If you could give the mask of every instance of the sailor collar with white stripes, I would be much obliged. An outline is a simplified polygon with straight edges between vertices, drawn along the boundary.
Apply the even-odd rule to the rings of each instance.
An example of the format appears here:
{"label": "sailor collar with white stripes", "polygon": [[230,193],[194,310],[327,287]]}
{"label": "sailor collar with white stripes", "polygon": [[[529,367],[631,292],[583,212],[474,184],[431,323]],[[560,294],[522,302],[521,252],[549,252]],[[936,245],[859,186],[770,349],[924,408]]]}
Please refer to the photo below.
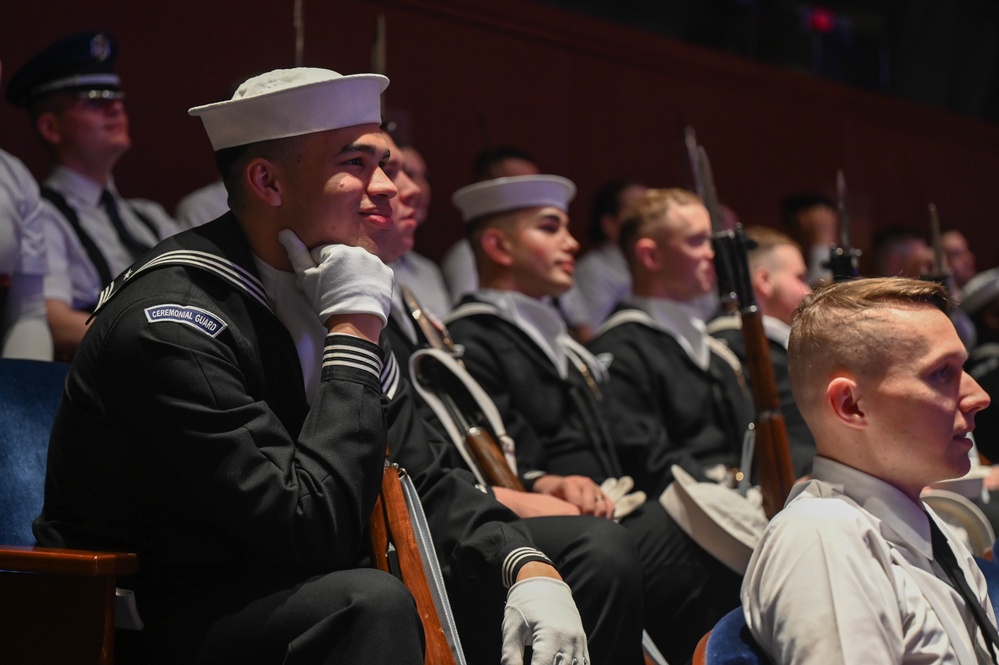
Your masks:
{"label": "sailor collar with white stripes", "polygon": [[551,361],[562,380],[568,377],[568,360],[566,348],[568,333],[566,324],[560,313],[550,300],[533,298],[519,292],[490,289],[481,289],[476,293],[476,297],[496,307],[500,315],[524,331]]}
{"label": "sailor collar with white stripes", "polygon": [[629,302],[648,314],[659,327],[673,336],[694,363],[706,371],[710,364],[710,347],[706,325],[696,306],[678,301],[642,296],[632,296]]}

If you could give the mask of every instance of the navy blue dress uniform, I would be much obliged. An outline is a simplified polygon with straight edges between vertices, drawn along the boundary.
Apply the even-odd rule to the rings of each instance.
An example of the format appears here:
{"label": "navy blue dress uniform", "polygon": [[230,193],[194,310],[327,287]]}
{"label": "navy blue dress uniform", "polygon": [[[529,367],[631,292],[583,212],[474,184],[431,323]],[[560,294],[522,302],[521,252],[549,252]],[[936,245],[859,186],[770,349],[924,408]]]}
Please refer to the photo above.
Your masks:
{"label": "navy blue dress uniform", "polygon": [[[500,314],[491,304],[473,294],[465,297],[447,321],[453,339],[464,347],[463,363],[496,404],[508,432],[517,444],[517,462],[526,488],[544,473],[591,476],[597,482],[622,475],[615,443],[597,393],[605,391],[608,385],[599,381],[600,367],[569,362],[565,379],[561,376],[550,358],[524,330]],[[637,544],[644,578],[645,628],[670,663],[689,660],[698,639],[728,610],[737,605],[740,577],[696,545],[654,498],[620,522]]]}
{"label": "navy blue dress uniform", "polygon": [[[508,520],[509,526],[522,534],[526,541],[550,557],[571,588],[586,629],[592,663],[641,663],[641,629],[643,624],[642,577],[639,556],[633,543],[616,524],[604,519],[580,516],[576,517],[548,517]],[[390,408],[406,412],[406,418],[389,421],[411,423],[405,427],[394,427],[389,440],[410,443],[395,453],[406,468],[421,468],[427,464],[418,460],[433,450],[443,466],[456,470],[449,475],[462,478],[471,485],[476,481],[453,445],[446,441],[436,415],[415,393],[410,382],[409,359],[419,347],[413,338],[411,326],[400,320],[400,312],[394,309],[383,332],[383,347],[397,359],[400,367],[402,394],[393,397]],[[503,602],[492,579],[477,572],[474,576],[481,595],[469,594],[466,576],[455,576],[449,591],[467,655],[479,654],[483,662],[490,662],[489,654],[495,654],[498,634],[494,629]],[[447,503],[462,495],[474,505],[486,503],[482,497],[469,497],[465,490],[442,496]],[[456,522],[441,504],[440,528],[447,531]],[[433,511],[428,510],[428,518],[435,523]],[[415,429],[423,432],[414,437]],[[416,421],[423,418],[422,427]]]}
{"label": "navy blue dress uniform", "polygon": [[[328,649],[348,662],[419,662],[421,631],[407,590],[389,575],[357,567],[365,556],[367,519],[379,490],[387,431],[379,372],[383,353],[377,345],[345,335],[329,336],[320,386],[311,410],[306,401],[297,353],[288,331],[271,311],[236,220],[231,216],[160,244],[148,262],[120,276],[98,310],[73,364],[50,444],[44,508],[34,527],[39,545],[138,552],[141,574],[121,584],[133,588],[145,628],[138,632],[118,631],[121,649],[138,662],[280,662],[288,645],[305,660]],[[377,368],[360,370],[358,360],[377,358]]]}
{"label": "navy blue dress uniform", "polygon": [[[778,333],[771,333],[767,326],[769,317],[764,317],[764,328],[768,338],[770,354],[780,402],[781,413],[784,419],[788,436],[792,465],[796,479],[810,474],[815,451],[815,441],[796,404],[791,389],[788,371],[788,356],[785,336],[783,342],[777,338]],[[739,359],[744,368],[748,367],[744,340],[739,319],[735,316],[722,316],[709,323],[709,330],[713,336],[724,342]],[[753,377],[747,375],[747,380],[751,382]],[[787,326],[778,321],[779,325]]]}
{"label": "navy blue dress uniform", "polygon": [[604,390],[604,405],[611,434],[624,470],[635,478],[636,486],[657,497],[672,482],[671,465],[676,463],[700,481],[708,479],[707,470],[716,467],[733,468],[739,466],[743,435],[752,417],[752,405],[737,359],[717,346],[712,347],[705,332],[707,364],[700,366],[688,353],[672,333],[641,309],[625,303],[613,313],[589,347],[595,355],[610,354],[609,381]]}

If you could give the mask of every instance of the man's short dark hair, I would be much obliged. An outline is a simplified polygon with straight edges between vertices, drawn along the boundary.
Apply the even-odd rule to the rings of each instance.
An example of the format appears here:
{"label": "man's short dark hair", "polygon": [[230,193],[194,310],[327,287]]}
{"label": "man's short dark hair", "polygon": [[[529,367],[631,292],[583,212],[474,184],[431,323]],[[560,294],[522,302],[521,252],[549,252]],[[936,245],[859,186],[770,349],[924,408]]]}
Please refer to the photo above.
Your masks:
{"label": "man's short dark hair", "polygon": [[821,193],[809,192],[800,192],[785,197],[781,202],[781,218],[785,229],[789,230],[793,234],[799,231],[799,215],[806,210],[821,206],[836,210],[837,206],[833,201]]}
{"label": "man's short dark hair", "polygon": [[473,162],[473,175],[476,181],[488,180],[495,177],[495,167],[506,159],[518,159],[537,164],[537,160],[530,154],[518,148],[507,146],[500,146],[484,149],[477,154]]}
{"label": "man's short dark hair", "polygon": [[621,193],[632,187],[639,187],[644,186],[637,181],[628,179],[618,179],[606,183],[599,188],[594,196],[588,233],[591,240],[595,245],[608,240],[601,221],[605,215],[617,216],[622,210]]}

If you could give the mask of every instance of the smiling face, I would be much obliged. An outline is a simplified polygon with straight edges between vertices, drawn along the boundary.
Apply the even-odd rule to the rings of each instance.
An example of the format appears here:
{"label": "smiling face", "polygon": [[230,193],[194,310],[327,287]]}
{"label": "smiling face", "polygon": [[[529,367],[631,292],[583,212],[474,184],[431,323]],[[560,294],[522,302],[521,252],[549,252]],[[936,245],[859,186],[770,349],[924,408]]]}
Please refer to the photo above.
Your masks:
{"label": "smiling face", "polygon": [[566,213],[553,206],[526,208],[516,212],[502,232],[513,288],[535,298],[560,295],[572,287],[575,258],[580,246],[568,230],[569,219]]}
{"label": "smiling face", "polygon": [[413,146],[407,146],[401,149],[403,160],[403,169],[407,175],[421,191],[416,207],[415,216],[418,224],[423,224],[427,219],[431,196],[431,191],[427,175],[427,168],[426,163],[421,154]]}
{"label": "smiling face", "polygon": [[390,155],[385,165],[384,170],[399,192],[391,201],[393,223],[390,227],[378,230],[373,236],[378,248],[377,254],[386,264],[395,261],[411,250],[415,242],[415,233],[419,224],[417,216],[422,198],[422,189],[409,175],[407,167],[408,159],[391,138],[386,135],[390,150]]}
{"label": "smiling face", "polygon": [[367,124],[310,134],[290,139],[277,164],[283,224],[294,231],[309,248],[325,244],[343,244],[362,247],[373,253],[377,253],[376,235],[393,226],[392,199],[398,191],[384,170],[390,155],[388,140],[376,124]]}
{"label": "smiling face", "polygon": [[944,313],[930,305],[889,309],[881,333],[893,342],[883,350],[889,355],[883,376],[859,380],[859,409],[864,415],[869,430],[866,439],[872,447],[869,473],[889,482],[913,497],[917,497],[922,488],[935,481],[962,476],[969,470],[971,442],[966,436],[974,427],[974,414],[989,405],[989,397],[962,368],[967,355],[952,323]]}

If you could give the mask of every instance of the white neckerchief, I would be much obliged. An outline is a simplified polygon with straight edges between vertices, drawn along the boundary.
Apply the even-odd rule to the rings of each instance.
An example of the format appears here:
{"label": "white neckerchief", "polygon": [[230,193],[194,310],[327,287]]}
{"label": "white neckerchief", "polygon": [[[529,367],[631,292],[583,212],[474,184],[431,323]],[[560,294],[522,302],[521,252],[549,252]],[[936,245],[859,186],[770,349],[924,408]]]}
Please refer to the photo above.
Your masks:
{"label": "white neckerchief", "polygon": [[523,330],[550,359],[562,380],[568,377],[568,359],[566,350],[567,326],[558,309],[547,299],[537,299],[518,292],[489,289],[481,289],[475,294],[478,298],[496,307],[502,316]]}
{"label": "white neckerchief", "polygon": [[666,299],[633,295],[629,302],[636,306],[653,318],[658,325],[673,336],[694,363],[704,371],[710,367],[710,350],[706,325],[698,307],[685,303]]}
{"label": "white neckerchief", "polygon": [[763,316],[762,320],[765,336],[770,340],[779,344],[786,350],[788,346],[790,332],[791,330],[790,326],[778,319],[768,316]]}
{"label": "white neckerchief", "polygon": [[304,294],[297,286],[295,273],[280,270],[271,266],[254,254],[253,258],[266,294],[276,315],[288,330],[295,344],[303,374],[306,396],[310,406],[318,389],[321,377],[323,353],[328,332],[322,324]]}

